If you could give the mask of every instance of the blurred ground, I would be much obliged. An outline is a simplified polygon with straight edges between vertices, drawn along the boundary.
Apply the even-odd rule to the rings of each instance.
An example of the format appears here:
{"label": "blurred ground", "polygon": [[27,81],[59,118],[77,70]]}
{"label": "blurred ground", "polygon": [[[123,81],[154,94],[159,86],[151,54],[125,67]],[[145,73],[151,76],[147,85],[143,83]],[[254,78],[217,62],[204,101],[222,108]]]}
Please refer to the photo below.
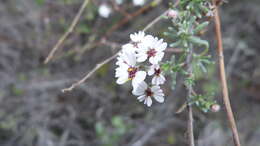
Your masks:
{"label": "blurred ground", "polygon": [[[186,130],[186,112],[179,115],[173,114],[181,104],[186,92],[179,86],[174,93],[165,85],[167,95],[165,104],[156,104],[151,108],[147,108],[138,102],[131,94],[131,89],[129,85],[119,86],[115,84],[114,73],[114,62],[104,66],[90,79],[82,86],[69,93],[61,93],[61,89],[68,86],[75,81],[79,79],[95,66],[95,64],[115,53],[116,49],[104,46],[86,50],[82,50],[92,38],[99,37],[123,16],[113,12],[112,18],[104,19],[97,15],[95,5],[89,6],[76,30],[69,38],[56,55],[55,60],[44,66],[43,61],[53,46],[69,25],[81,4],[82,0],[44,0],[1,0],[0,5],[0,132],[0,146],[100,146],[104,145],[111,146],[118,145],[145,146],[167,146],[172,145],[181,146],[186,144],[185,134]],[[242,144],[248,146],[260,146],[260,118],[259,114],[260,108],[260,51],[259,47],[260,37],[260,0],[244,0],[240,1],[230,0],[229,3],[223,5],[221,11],[226,62],[231,101],[237,121]],[[211,113],[205,114],[195,109],[195,133],[198,146],[232,146],[231,134],[228,128],[225,112],[223,108],[219,113]],[[123,43],[127,42],[129,34],[140,29],[166,9],[168,1],[164,1],[160,6],[149,10],[111,34],[108,39],[110,42]],[[221,95],[218,88],[218,75],[213,66],[212,73],[207,75],[206,79],[202,79],[197,90],[212,90],[217,92],[218,101],[222,106]],[[166,25],[164,21],[155,26],[149,33],[160,35]],[[214,33],[212,25],[207,32],[207,37],[212,41],[211,52],[215,56],[214,43]],[[127,9],[131,12],[136,11],[139,7],[131,7]],[[93,37],[93,32],[99,35]],[[102,1],[95,1],[96,5]]]}

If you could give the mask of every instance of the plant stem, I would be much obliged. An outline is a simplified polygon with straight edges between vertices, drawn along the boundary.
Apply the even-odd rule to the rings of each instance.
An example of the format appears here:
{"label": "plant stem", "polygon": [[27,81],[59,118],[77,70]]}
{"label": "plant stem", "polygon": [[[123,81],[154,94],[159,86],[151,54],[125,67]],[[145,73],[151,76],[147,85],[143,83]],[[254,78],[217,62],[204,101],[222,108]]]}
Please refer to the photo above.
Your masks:
{"label": "plant stem", "polygon": [[73,31],[76,26],[78,23],[80,18],[89,2],[89,0],[85,0],[81,6],[78,12],[74,18],[72,23],[71,24],[69,28],[62,36],[58,41],[54,47],[48,55],[44,62],[46,64],[52,59],[55,53],[67,38]]}
{"label": "plant stem", "polygon": [[[192,95],[192,85],[188,84],[186,88],[187,88],[188,92],[187,93],[187,101],[188,119],[187,127],[188,131],[188,136],[189,146],[195,146],[194,137],[193,118],[193,114],[192,105],[189,104],[190,99],[189,99]],[[191,46],[186,59],[187,66],[187,70],[189,75],[192,75],[193,70],[192,63],[192,57],[193,51],[192,46]]]}
{"label": "plant stem", "polygon": [[218,46],[217,50],[219,58],[219,67],[221,82],[223,97],[223,99],[227,113],[228,120],[232,131],[233,137],[234,142],[235,146],[240,146],[240,143],[239,136],[236,124],[232,110],[229,97],[227,83],[225,71],[224,57],[223,53],[223,49],[222,38],[221,29],[220,18],[217,5],[216,6],[217,0],[214,0],[215,10],[214,21],[215,19],[215,27],[217,42]]}

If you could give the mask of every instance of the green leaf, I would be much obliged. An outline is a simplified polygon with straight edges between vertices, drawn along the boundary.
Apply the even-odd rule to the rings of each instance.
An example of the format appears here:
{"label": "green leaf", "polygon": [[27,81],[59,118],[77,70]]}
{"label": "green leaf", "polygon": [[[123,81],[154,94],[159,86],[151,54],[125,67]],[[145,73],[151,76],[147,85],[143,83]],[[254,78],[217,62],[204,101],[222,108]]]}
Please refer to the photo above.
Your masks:
{"label": "green leaf", "polygon": [[171,89],[174,90],[176,86],[177,74],[176,72],[172,72],[171,75],[172,80],[171,85]]}
{"label": "green leaf", "polygon": [[104,134],[105,130],[105,128],[101,122],[97,122],[95,125],[95,130],[98,136],[99,135],[100,136]]}
{"label": "green leaf", "polygon": [[121,117],[117,116],[116,116],[114,117],[113,117],[111,121],[113,126],[117,128],[124,127],[123,121]]}
{"label": "green leaf", "polygon": [[41,5],[43,5],[45,2],[45,0],[35,0],[36,4]]}
{"label": "green leaf", "polygon": [[168,36],[174,39],[179,37],[178,36],[176,33],[164,32],[163,34],[166,36]]}
{"label": "green leaf", "polygon": [[169,62],[167,62],[163,64],[162,63],[161,67],[163,71],[164,72],[168,72],[171,68],[171,63]]}
{"label": "green leaf", "polygon": [[206,21],[202,23],[197,26],[194,30],[194,34],[196,34],[200,32],[202,30],[207,26],[208,26],[209,22],[207,21]]}
{"label": "green leaf", "polygon": [[170,44],[171,45],[169,46],[174,48],[179,46],[179,44],[180,46],[182,42],[183,41],[179,40],[175,42]]}
{"label": "green leaf", "polygon": [[205,46],[207,48],[209,48],[209,44],[208,41],[200,39],[199,37],[194,36],[190,36],[188,39],[189,41],[193,43],[198,45]]}

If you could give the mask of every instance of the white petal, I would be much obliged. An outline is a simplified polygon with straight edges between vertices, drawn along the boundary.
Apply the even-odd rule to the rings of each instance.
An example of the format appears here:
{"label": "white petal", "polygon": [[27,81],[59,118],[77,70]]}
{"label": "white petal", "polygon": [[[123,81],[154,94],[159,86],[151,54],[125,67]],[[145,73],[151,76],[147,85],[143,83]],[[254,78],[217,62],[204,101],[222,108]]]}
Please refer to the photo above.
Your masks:
{"label": "white petal", "polygon": [[117,84],[123,84],[128,81],[128,75],[124,75],[126,76],[121,76],[117,79],[116,83],[117,81]]}
{"label": "white petal", "polygon": [[133,42],[135,39],[135,34],[130,34],[130,38]]}
{"label": "white petal", "polygon": [[125,64],[124,64],[120,66],[115,69],[115,77],[126,76],[128,76],[128,71],[127,73],[128,66]]}
{"label": "white petal", "polygon": [[144,94],[146,89],[147,89],[147,84],[143,81],[141,82],[140,83],[135,85],[133,90],[132,93],[132,94],[137,96],[142,95]]}
{"label": "white petal", "polygon": [[157,50],[164,51],[167,47],[167,43],[162,43],[157,49]]}
{"label": "white petal", "polygon": [[137,62],[144,62],[148,57],[148,55],[146,54],[138,54],[137,57]]}
{"label": "white petal", "polygon": [[163,103],[164,101],[164,96],[154,94],[156,95],[152,96],[156,99],[155,100],[159,102],[159,103]]}
{"label": "white petal", "polygon": [[157,93],[161,91],[160,87],[158,86],[153,86],[152,85],[151,90],[153,93]]}
{"label": "white petal", "polygon": [[132,81],[133,88],[135,86],[137,85],[135,84],[138,84],[143,81],[145,80],[146,76],[146,72],[144,71],[140,71],[136,72],[136,74]]}
{"label": "white petal", "polygon": [[160,74],[158,77],[157,75],[152,78],[152,84],[157,85],[163,84],[165,81],[165,80],[164,76]]}
{"label": "white petal", "polygon": [[148,75],[150,76],[154,74],[155,72],[154,66],[153,65],[151,66],[150,67],[148,71]]}
{"label": "white petal", "polygon": [[164,56],[164,52],[158,52],[156,56],[157,58],[158,56],[158,60],[161,61]]}
{"label": "white petal", "polygon": [[159,63],[162,59],[164,55],[164,52],[158,52],[157,51],[156,56],[150,57],[149,62],[153,64],[158,64],[158,61]]}
{"label": "white petal", "polygon": [[140,102],[144,101],[146,97],[145,95],[142,95],[137,98],[139,101]]}
{"label": "white petal", "polygon": [[159,61],[157,57],[155,56],[153,56],[149,58],[149,62],[152,64],[158,64]]}
{"label": "white petal", "polygon": [[123,57],[124,61],[126,61],[128,65],[133,66],[137,65],[136,64],[136,57],[134,52],[132,51],[128,51],[123,53]]}
{"label": "white petal", "polygon": [[146,104],[149,108],[152,104],[152,100],[151,97],[147,97],[146,100]]}
{"label": "white petal", "polygon": [[131,51],[135,51],[136,48],[133,46],[134,45],[129,43],[122,46],[122,51],[124,52]]}
{"label": "white petal", "polygon": [[165,77],[161,74],[159,75],[160,79],[160,84],[162,84],[166,81]]}
{"label": "white petal", "polygon": [[154,76],[152,79],[152,84],[155,85],[160,85],[156,82],[158,81],[158,76]]}

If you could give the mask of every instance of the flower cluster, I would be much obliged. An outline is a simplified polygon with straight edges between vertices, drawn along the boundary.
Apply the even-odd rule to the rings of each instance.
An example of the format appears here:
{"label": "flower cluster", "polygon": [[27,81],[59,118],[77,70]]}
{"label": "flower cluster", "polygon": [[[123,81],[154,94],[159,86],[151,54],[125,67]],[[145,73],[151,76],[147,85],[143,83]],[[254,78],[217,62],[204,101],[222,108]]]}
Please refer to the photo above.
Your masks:
{"label": "flower cluster", "polygon": [[[164,39],[159,39],[150,35],[146,35],[141,31],[130,35],[131,42],[126,44],[122,46],[122,49],[117,58],[116,66],[117,66],[115,75],[117,79],[117,84],[123,84],[129,81],[132,81],[133,90],[132,93],[138,97],[137,99],[145,104],[149,107],[152,105],[152,98],[161,103],[164,102],[164,94],[162,90],[159,85],[163,84],[165,82],[165,78],[161,69],[160,64],[164,56],[164,51],[167,47],[167,43],[162,40]],[[150,79],[151,84],[148,85],[145,81]]]}

